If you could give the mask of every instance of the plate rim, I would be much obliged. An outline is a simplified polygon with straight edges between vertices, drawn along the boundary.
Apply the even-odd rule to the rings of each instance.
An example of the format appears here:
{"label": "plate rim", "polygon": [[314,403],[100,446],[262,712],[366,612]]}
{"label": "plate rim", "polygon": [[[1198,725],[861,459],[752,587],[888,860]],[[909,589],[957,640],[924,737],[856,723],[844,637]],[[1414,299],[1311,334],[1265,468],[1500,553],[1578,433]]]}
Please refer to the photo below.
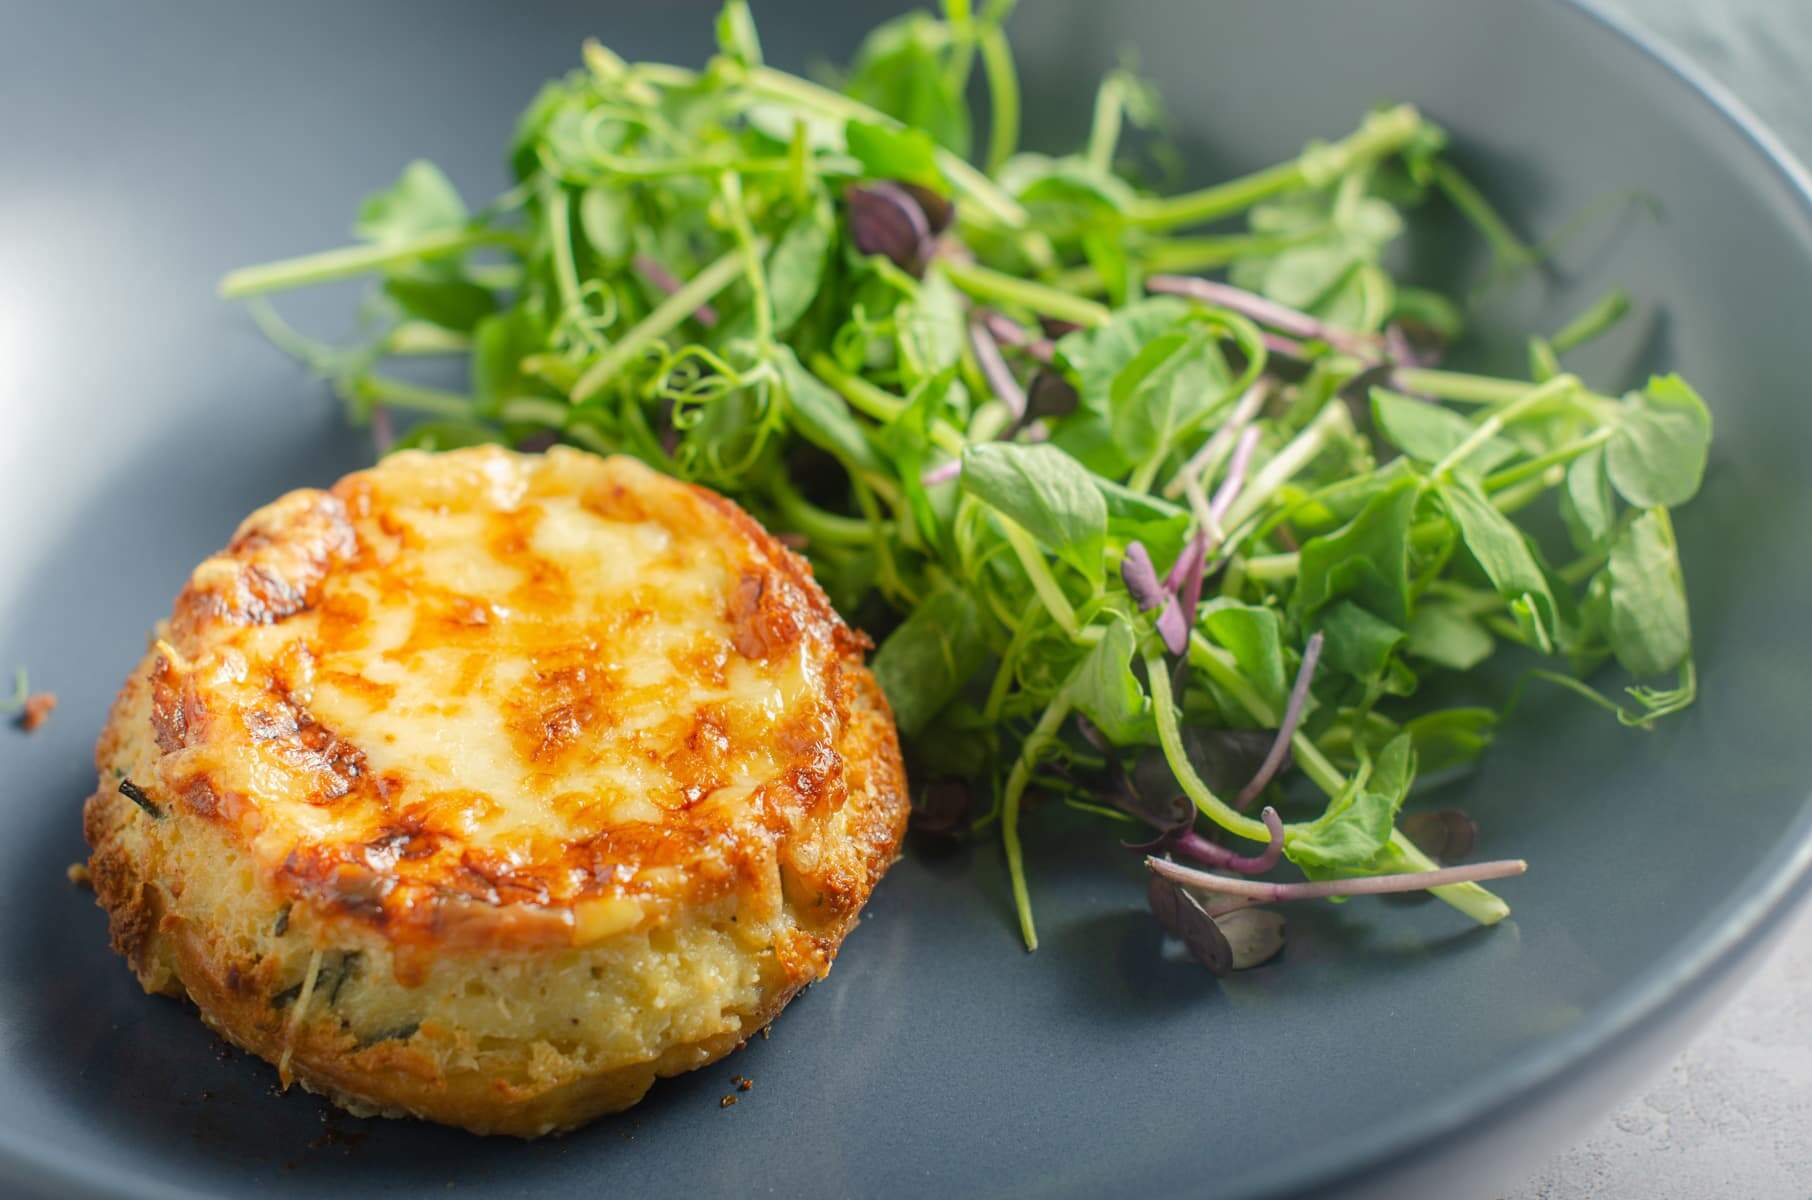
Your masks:
{"label": "plate rim", "polygon": [[[1437,1144],[1475,1131],[1521,1108],[1547,1090],[1592,1069],[1661,1018],[1670,1006],[1705,995],[1729,968],[1783,923],[1799,902],[1812,895],[1812,791],[1771,855],[1738,882],[1731,895],[1697,926],[1685,952],[1627,983],[1578,1025],[1514,1066],[1477,1078],[1437,1108],[1424,1108],[1380,1129],[1352,1134],[1297,1157],[1288,1167],[1249,1180],[1230,1194],[1242,1200],[1259,1200],[1320,1191],[1386,1177],[1399,1164],[1430,1159]],[[1812,173],[1747,104],[1665,38],[1611,7],[1611,0],[1549,0],[1581,20],[1633,48],[1648,69],[1673,80],[1753,150],[1796,203],[1812,244]],[[29,1194],[95,1197],[191,1197],[199,1194],[119,1169],[84,1162],[46,1143],[27,1143],[10,1130],[0,1129],[0,1182]]]}

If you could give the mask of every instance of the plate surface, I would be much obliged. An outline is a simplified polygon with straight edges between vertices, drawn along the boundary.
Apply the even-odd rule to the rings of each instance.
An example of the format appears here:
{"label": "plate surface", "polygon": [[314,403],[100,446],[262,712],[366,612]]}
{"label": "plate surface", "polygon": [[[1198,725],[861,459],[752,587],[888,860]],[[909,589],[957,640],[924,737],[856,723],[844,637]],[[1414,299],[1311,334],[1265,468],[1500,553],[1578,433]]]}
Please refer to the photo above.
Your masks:
{"label": "plate surface", "polygon": [[[641,1195],[768,1191],[815,1195],[1285,1194],[1313,1189],[1479,1193],[1669,1048],[1741,970],[1805,879],[1812,852],[1811,644],[1802,615],[1812,588],[1804,315],[1812,309],[1812,211],[1792,168],[1705,95],[1614,29],[1561,3],[1041,3],[1016,18],[1035,145],[1058,149],[1082,137],[1096,74],[1130,43],[1164,91],[1192,165],[1205,178],[1275,160],[1312,136],[1340,134],[1374,100],[1414,100],[1457,133],[1461,160],[1525,229],[1550,234],[1585,212],[1552,277],[1486,295],[1479,322],[1507,332],[1554,327],[1613,280],[1649,304],[1642,321],[1581,358],[1580,370],[1609,387],[1677,366],[1712,402],[1719,434],[1704,494],[1678,518],[1701,656],[1700,706],[1644,737],[1561,695],[1536,694],[1459,798],[1482,822],[1481,855],[1528,857],[1532,874],[1503,888],[1517,915],[1495,930],[1471,929],[1444,906],[1373,902],[1291,910],[1291,946],[1277,964],[1221,982],[1161,952],[1132,857],[1094,830],[1047,811],[1031,820],[1028,852],[1045,949],[1017,950],[998,853],[990,844],[939,856],[916,846],[881,888],[834,973],[737,1058],[659,1086],[635,1112],[550,1143],[488,1142],[421,1124],[343,1119],[300,1091],[278,1098],[271,1069],[225,1050],[183,1006],[143,996],[105,945],[103,917],[62,872],[82,855],[78,805],[93,784],[88,751],[112,694],[190,566],[226,539],[240,515],[289,487],[326,483],[370,456],[327,399],[211,290],[227,267],[339,243],[356,200],[417,154],[435,159],[476,199],[503,186],[500,152],[520,105],[594,33],[628,57],[697,61],[710,51],[706,4],[112,4],[72,0],[13,16],[0,58],[0,468],[9,520],[0,547],[0,668],[21,660],[63,703],[37,735],[0,734],[0,1115],[0,1192],[71,1196]],[[770,57],[794,66],[845,55],[884,6],[771,1],[756,5]],[[1412,246],[1413,269],[1434,279],[1477,279],[1477,251],[1438,226]],[[345,296],[309,296],[285,308],[300,322],[336,320]],[[718,1107],[732,1073],[757,1081],[733,1110]],[[1515,339],[1472,352],[1514,368]],[[1633,189],[1659,201],[1658,216],[1616,198]]]}

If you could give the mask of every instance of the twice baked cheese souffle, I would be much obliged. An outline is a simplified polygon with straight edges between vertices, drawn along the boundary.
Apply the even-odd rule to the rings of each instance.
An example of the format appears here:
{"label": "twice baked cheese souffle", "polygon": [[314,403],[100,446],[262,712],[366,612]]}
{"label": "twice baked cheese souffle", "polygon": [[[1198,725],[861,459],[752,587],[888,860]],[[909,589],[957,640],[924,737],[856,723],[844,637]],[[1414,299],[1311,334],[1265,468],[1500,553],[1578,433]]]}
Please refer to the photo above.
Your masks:
{"label": "twice baked cheese souffle", "polygon": [[634,1104],[655,1079],[712,1063],[763,1027],[804,984],[823,976],[903,836],[908,800],[892,718],[862,658],[865,641],[834,614],[806,565],[730,502],[636,463],[557,448],[542,456],[485,447],[442,454],[400,453],[323,491],[295,491],[250,516],[227,548],[195,570],[157,641],[123,688],[97,747],[100,786],[84,808],[92,878],[118,948],[148,991],[189,997],[218,1032],[354,1112],[418,1116],[488,1133],[540,1136]]}

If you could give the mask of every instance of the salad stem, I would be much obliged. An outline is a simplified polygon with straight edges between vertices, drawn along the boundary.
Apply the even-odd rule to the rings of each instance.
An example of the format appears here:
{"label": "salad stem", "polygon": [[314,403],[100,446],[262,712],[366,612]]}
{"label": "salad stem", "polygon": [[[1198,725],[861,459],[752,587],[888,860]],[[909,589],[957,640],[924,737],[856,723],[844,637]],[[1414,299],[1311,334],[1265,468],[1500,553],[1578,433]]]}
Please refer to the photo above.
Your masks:
{"label": "salad stem", "polygon": [[1161,748],[1172,771],[1183,791],[1203,814],[1229,832],[1253,841],[1268,842],[1271,834],[1263,823],[1239,812],[1214,795],[1195,770],[1184,749],[1169,678],[1170,667],[1160,650],[1146,649],[1143,654],[1147,669],[1152,708]]}
{"label": "salad stem", "polygon": [[1593,449],[1606,443],[1615,435],[1614,427],[1605,427],[1567,444],[1532,458],[1525,462],[1490,475],[1484,481],[1487,492],[1498,491],[1530,478],[1539,476],[1551,467],[1570,462]]}
{"label": "salad stem", "polygon": [[368,374],[351,383],[352,394],[358,399],[371,404],[446,417],[466,417],[471,415],[473,403],[469,397],[457,393],[415,384],[391,377]]}
{"label": "salad stem", "polygon": [[1337,396],[1326,404],[1312,421],[1255,475],[1226,515],[1225,526],[1230,529],[1239,527],[1269,501],[1273,494],[1313,460],[1330,436],[1338,429],[1350,426],[1351,418],[1344,401]]}
{"label": "salad stem", "polygon": [[[1276,725],[1280,717],[1257,693],[1227,652],[1209,643],[1200,632],[1191,631],[1189,661],[1206,672],[1258,724],[1268,727]],[[1474,881],[1429,888],[1434,895],[1483,924],[1496,923],[1510,913],[1507,904]],[[1345,790],[1346,780],[1306,733],[1298,730],[1291,739],[1295,763],[1330,798]],[[1436,866],[1399,831],[1392,831],[1391,846],[1401,860],[1420,871],[1431,870]],[[1158,699],[1160,689],[1169,696],[1168,678],[1160,682],[1154,675],[1151,688],[1161,744],[1165,736],[1165,724]],[[1181,772],[1177,772],[1180,784],[1195,798]]]}
{"label": "salad stem", "polygon": [[[1442,868],[1431,865],[1413,872],[1294,883],[1277,883],[1216,874],[1187,867],[1160,858],[1147,857],[1147,866],[1157,875],[1177,883],[1222,895],[1247,897],[1271,902],[1429,890],[1438,894],[1477,884],[1471,881],[1507,878],[1524,874],[1528,868],[1524,860],[1505,860]],[[1507,911],[1482,922],[1489,925],[1507,915]]]}
{"label": "salad stem", "polygon": [[1021,101],[1016,67],[1006,35],[997,23],[990,23],[981,29],[976,41],[989,87],[991,117],[987,169],[988,176],[997,175],[1016,149],[1019,137]]}
{"label": "salad stem", "polygon": [[1100,173],[1110,173],[1121,130],[1123,114],[1122,86],[1119,76],[1110,75],[1097,90],[1085,156],[1090,166]]}
{"label": "salad stem", "polygon": [[1004,514],[997,513],[996,517],[1005,538],[1026,571],[1034,590],[1054,620],[1064,632],[1073,638],[1079,635],[1080,626],[1074,610],[1051,571],[1044,553],[1020,525]]}
{"label": "salad stem", "polygon": [[1332,145],[1312,147],[1293,160],[1193,192],[1139,201],[1127,212],[1125,223],[1137,228],[1163,229],[1202,224],[1237,213],[1277,194],[1312,184],[1316,179],[1333,178],[1399,150],[1424,128],[1422,118],[1413,106],[1402,105],[1369,115],[1358,130]]}
{"label": "salad stem", "polygon": [[[828,354],[820,353],[813,356],[808,365],[813,373],[839,393],[855,410],[884,424],[898,420],[908,406],[907,401],[842,368]],[[960,456],[966,443],[962,433],[941,419],[934,422],[929,430],[931,439],[938,447],[955,456]]]}
{"label": "salad stem", "polygon": [[1244,392],[1227,418],[1208,441],[1193,455],[1163,489],[1162,493],[1166,498],[1174,500],[1184,495],[1195,481],[1212,478],[1234,446],[1236,440],[1257,414],[1269,397],[1271,390],[1268,382],[1261,378]]}
{"label": "salad stem", "polygon": [[1456,465],[1487,443],[1509,424],[1528,412],[1551,399],[1571,393],[1580,386],[1577,377],[1563,374],[1527,390],[1516,399],[1491,413],[1457,446],[1432,468],[1431,477],[1438,480],[1448,477]]}
{"label": "salad stem", "polygon": [[[1426,887],[1431,894],[1483,925],[1493,925],[1510,915],[1510,908],[1501,898],[1480,885],[1479,881],[1522,873],[1527,865],[1515,859],[1518,869],[1500,874],[1478,873],[1467,879]],[[1437,865],[1399,829],[1392,829],[1389,846],[1399,860],[1419,873],[1435,871]],[[1470,869],[1479,871],[1497,864],[1476,864]],[[1453,872],[1468,871],[1466,867],[1448,868]]]}
{"label": "salad stem", "polygon": [[812,541],[855,546],[869,546],[876,540],[875,528],[869,521],[848,517],[819,508],[805,499],[779,471],[769,483],[777,507],[787,526],[797,530]]}
{"label": "salad stem", "polygon": [[1052,700],[1024,742],[1003,790],[1001,811],[1003,843],[1008,864],[1010,883],[1023,940],[1028,951],[1036,951],[1038,942],[1029,894],[1018,827],[1021,801],[1038,758],[1045,746],[1053,740],[1072,707],[1067,683]]}
{"label": "salad stem", "polygon": [[571,403],[580,404],[594,396],[645,348],[680,325],[737,278],[745,269],[744,249],[739,246],[728,251],[667,297],[593,363],[573,386],[570,395]]}
{"label": "salad stem", "polygon": [[751,292],[755,326],[753,336],[757,342],[765,344],[773,340],[773,309],[762,259],[763,248],[750,224],[739,175],[733,171],[724,171],[719,178],[719,187],[730,217],[731,227],[743,256],[745,277]]}
{"label": "salad stem", "polygon": [[[1239,258],[1253,256],[1270,256],[1325,235],[1326,227],[1316,226],[1301,232],[1273,234],[1241,234],[1162,239],[1143,246],[1132,257],[1144,275],[1185,274],[1223,267]],[[1107,283],[1093,266],[1078,266],[1060,272],[1049,280],[1051,286],[1079,295],[1098,295],[1107,291]]]}
{"label": "salad stem", "polygon": [[[861,102],[793,75],[764,66],[746,67],[748,84],[753,92],[830,116],[893,128],[901,128],[900,122]],[[982,172],[960,157],[940,147],[934,152],[938,165],[953,186],[997,223],[1012,229],[1023,228],[1030,220],[1024,208]]]}
{"label": "salad stem", "polygon": [[982,300],[1016,305],[1042,315],[1087,326],[1106,324],[1111,314],[1107,307],[1048,286],[993,270],[974,263],[945,258],[939,261],[941,268],[951,283],[968,294]]}
{"label": "salad stem", "polygon": [[463,228],[433,232],[402,241],[349,246],[235,270],[222,277],[217,292],[224,298],[243,298],[281,290],[354,277],[413,262],[434,260],[460,254],[479,247],[517,243],[520,237],[512,231],[480,228]]}

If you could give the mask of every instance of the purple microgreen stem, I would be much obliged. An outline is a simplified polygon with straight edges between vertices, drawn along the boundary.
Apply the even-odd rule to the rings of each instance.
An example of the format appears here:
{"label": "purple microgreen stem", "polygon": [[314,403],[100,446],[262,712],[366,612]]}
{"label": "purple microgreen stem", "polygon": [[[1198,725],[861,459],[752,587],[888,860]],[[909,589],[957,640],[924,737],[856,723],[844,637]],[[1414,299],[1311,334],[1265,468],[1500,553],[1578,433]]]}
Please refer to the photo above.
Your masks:
{"label": "purple microgreen stem", "polygon": [[1265,789],[1283,766],[1305,707],[1313,677],[1325,640],[1322,632],[1318,631],[1307,642],[1276,738],[1259,769],[1235,798],[1235,806],[1242,811]]}
{"label": "purple microgreen stem", "polygon": [[1293,337],[1321,341],[1336,349],[1364,357],[1374,356],[1378,348],[1377,339],[1337,328],[1310,315],[1251,292],[1224,283],[1187,276],[1155,275],[1146,280],[1146,290],[1157,293],[1177,295],[1241,313],[1256,322]]}
{"label": "purple microgreen stem", "polygon": [[961,459],[952,459],[927,470],[921,476],[921,484],[926,487],[932,487],[955,479],[961,474]]}
{"label": "purple microgreen stem", "polygon": [[968,328],[970,343],[980,369],[996,399],[1006,407],[1015,422],[1023,417],[1027,408],[1026,394],[1002,356],[1000,347],[984,321],[972,318]]}
{"label": "purple microgreen stem", "polygon": [[1254,899],[1265,903],[1348,896],[1400,893],[1521,876],[1528,869],[1525,860],[1501,860],[1433,870],[1355,878],[1289,883],[1277,883],[1209,873],[1150,856],[1146,864],[1153,873],[1172,882],[1221,895]]}
{"label": "purple microgreen stem", "polygon": [[1280,861],[1284,847],[1284,824],[1273,807],[1268,806],[1259,814],[1271,836],[1268,846],[1257,855],[1245,856],[1212,842],[1190,827],[1172,835],[1168,848],[1171,853],[1220,870],[1229,870],[1244,874],[1261,874],[1273,868]]}
{"label": "purple microgreen stem", "polygon": [[1425,358],[1416,348],[1402,328],[1400,324],[1393,322],[1384,329],[1383,336],[1387,356],[1391,363],[1398,367],[1413,368],[1430,365],[1437,356],[1431,354]]}
{"label": "purple microgreen stem", "polygon": [[[637,254],[632,261],[636,271],[653,286],[670,296],[679,291],[683,284],[661,264],[647,254]],[[702,326],[713,327],[718,323],[719,315],[711,304],[701,304],[693,310],[692,315]]]}
{"label": "purple microgreen stem", "polygon": [[1217,543],[1223,539],[1222,523],[1242,487],[1260,433],[1256,427],[1248,425],[1241,435],[1230,462],[1227,474],[1211,500],[1208,511],[1208,526],[1210,535]]}
{"label": "purple microgreen stem", "polygon": [[[583,403],[619,377],[622,369],[644,352],[651,344],[676,328],[719,292],[743,274],[745,263],[743,247],[729,251],[707,266],[659,304],[633,327],[626,331],[590,364],[569,390],[569,399],[574,405]],[[757,238],[754,249],[758,253],[765,251],[766,239]]]}
{"label": "purple microgreen stem", "polygon": [[1276,357],[1286,358],[1298,363],[1305,363],[1313,356],[1304,342],[1267,331],[1261,331],[1261,340],[1270,354]]}
{"label": "purple microgreen stem", "polygon": [[1049,338],[1036,336],[1017,322],[996,310],[990,309],[980,309],[977,314],[998,344],[1020,350],[1042,363],[1050,364],[1054,355],[1054,344]]}
{"label": "purple microgreen stem", "polygon": [[1336,429],[1343,427],[1350,429],[1352,422],[1348,407],[1341,398],[1335,397],[1326,404],[1321,412],[1255,474],[1224,517],[1228,529],[1237,529],[1252,516],[1286,483],[1313,460]]}
{"label": "purple microgreen stem", "polygon": [[1256,416],[1270,396],[1271,386],[1269,380],[1261,379],[1252,384],[1240,398],[1226,420],[1210,439],[1191,457],[1177,474],[1166,486],[1163,495],[1173,500],[1184,494],[1192,482],[1212,475],[1232,448],[1237,438]]}

